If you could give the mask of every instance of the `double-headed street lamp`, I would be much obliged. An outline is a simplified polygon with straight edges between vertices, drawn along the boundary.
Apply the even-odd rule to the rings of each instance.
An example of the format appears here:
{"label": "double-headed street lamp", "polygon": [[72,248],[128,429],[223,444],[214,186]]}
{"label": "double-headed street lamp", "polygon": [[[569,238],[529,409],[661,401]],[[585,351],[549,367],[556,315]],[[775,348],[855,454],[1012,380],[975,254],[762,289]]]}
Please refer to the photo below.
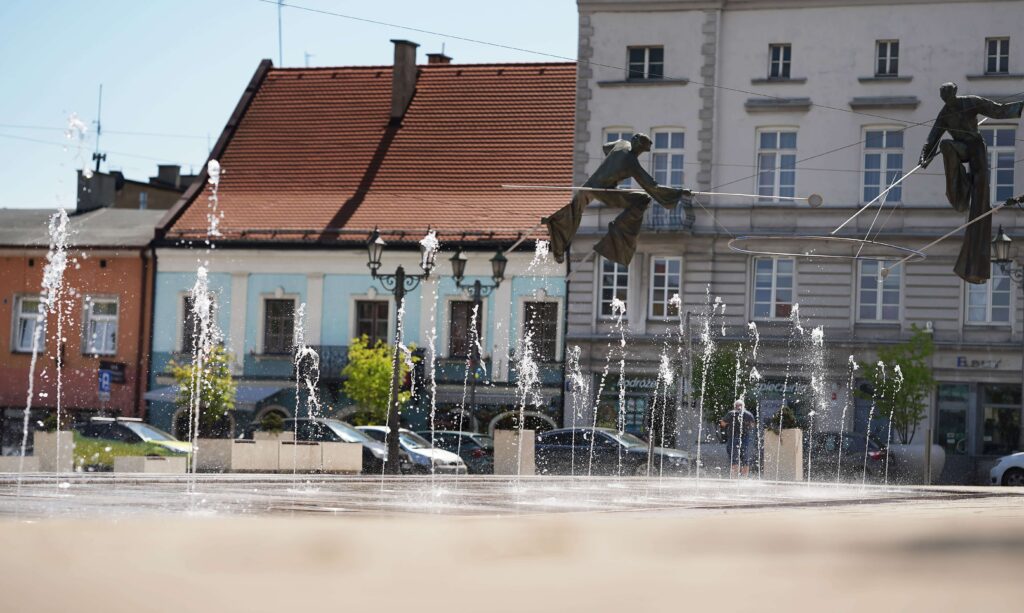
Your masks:
{"label": "double-headed street lamp", "polygon": [[[493,284],[483,284],[480,280],[476,280],[471,284],[463,284],[467,259],[460,248],[450,259],[456,287],[470,290],[478,329],[481,315],[482,298],[489,295],[499,287],[504,277],[507,261],[500,248],[491,260]],[[469,350],[469,376],[471,380],[470,399],[470,408],[475,414],[476,404],[476,398],[477,374],[481,360],[479,335],[477,332]]]}
{"label": "double-headed street lamp", "polygon": [[[992,251],[991,255],[993,263],[998,264],[1003,272],[1018,286],[1024,290],[1024,268],[1013,266],[1013,261],[1010,256],[1010,251],[1012,240],[1003,230],[1002,226],[1000,225],[996,234],[992,241]],[[1022,344],[1022,383],[1021,398],[1022,408],[1024,408],[1024,344]],[[1022,292],[1022,299],[1024,299],[1024,292]]]}
{"label": "double-headed street lamp", "polygon": [[394,274],[379,274],[382,253],[386,244],[375,227],[367,243],[368,255],[368,264],[373,278],[378,280],[385,289],[395,295],[397,308],[395,317],[396,323],[395,347],[393,352],[391,389],[390,393],[386,435],[387,457],[385,472],[396,475],[400,473],[399,432],[399,388],[400,382],[399,353],[402,342],[402,324],[399,312],[403,306],[406,293],[415,289],[423,279],[428,278],[435,264],[436,250],[424,241],[420,242],[422,274],[407,274],[400,264]]}

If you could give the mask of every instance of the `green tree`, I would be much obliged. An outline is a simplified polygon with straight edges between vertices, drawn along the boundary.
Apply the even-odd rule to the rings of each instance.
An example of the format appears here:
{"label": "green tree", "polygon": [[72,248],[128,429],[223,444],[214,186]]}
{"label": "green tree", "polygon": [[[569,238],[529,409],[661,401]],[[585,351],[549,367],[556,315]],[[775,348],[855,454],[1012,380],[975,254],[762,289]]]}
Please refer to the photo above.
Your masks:
{"label": "green tree", "polygon": [[[344,392],[359,406],[359,411],[352,416],[351,421],[357,425],[372,425],[385,424],[387,420],[389,398],[392,376],[392,366],[393,348],[379,341],[374,346],[370,345],[366,335],[351,340],[348,352],[348,361],[342,372],[344,379]],[[399,359],[399,383],[403,383],[411,370],[405,360]],[[399,403],[403,404],[409,401],[412,394],[408,391],[397,390]]]}
{"label": "green tree", "polygon": [[[707,385],[703,389],[705,398],[703,404],[703,415],[706,422],[715,423],[732,407],[735,400],[734,394],[737,390],[736,371],[736,364],[738,347],[733,345],[722,345],[713,353],[707,371]],[[702,354],[695,354],[692,375],[692,388],[695,401],[700,401],[704,371],[704,359]],[[742,379],[738,382],[739,390],[746,388],[744,402],[747,409],[755,410],[755,401],[749,383]],[[746,376],[745,371],[741,371],[741,377]]]}
{"label": "green tree", "polygon": [[201,436],[227,436],[231,434],[225,430],[225,418],[235,407],[236,384],[230,370],[230,356],[223,347],[217,346],[212,349],[204,363],[202,373],[197,373],[195,363],[184,364],[170,363],[169,368],[178,386],[176,405],[188,411],[193,405],[193,387],[199,385],[199,403],[200,411],[199,428]]}
{"label": "green tree", "polygon": [[[857,390],[858,396],[876,401],[875,416],[885,419],[892,414],[892,428],[903,444],[911,443],[921,420],[926,416],[928,395],[935,384],[929,359],[934,352],[934,346],[931,334],[913,324],[911,337],[904,343],[883,347],[878,350],[878,361],[864,367],[865,378],[874,390],[874,395]],[[895,374],[897,365],[902,373],[902,383]],[[879,360],[884,364],[884,372],[878,365]]]}

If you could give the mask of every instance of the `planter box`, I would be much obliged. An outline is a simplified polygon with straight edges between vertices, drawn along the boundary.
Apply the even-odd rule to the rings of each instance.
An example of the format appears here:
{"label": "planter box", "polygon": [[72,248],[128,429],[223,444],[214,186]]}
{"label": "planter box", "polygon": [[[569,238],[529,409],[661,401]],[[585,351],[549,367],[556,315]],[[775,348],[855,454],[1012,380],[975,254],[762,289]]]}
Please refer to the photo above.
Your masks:
{"label": "planter box", "polygon": [[326,473],[360,474],[362,469],[363,445],[359,443],[323,442],[319,444],[321,451],[321,471]]}
{"label": "planter box", "polygon": [[258,442],[254,440],[234,439],[199,439],[198,444],[198,451],[196,455],[197,471],[204,472],[251,472],[276,470],[276,444],[267,446],[272,450],[273,466],[261,468],[258,461]]}
{"label": "planter box", "polygon": [[[56,432],[34,431],[33,436],[33,454],[39,458],[39,470],[43,472],[71,472],[73,468],[74,443],[73,432],[67,431]],[[60,449],[58,454],[58,437],[60,444]]]}
{"label": "planter box", "polygon": [[536,474],[535,453],[535,430],[522,430],[522,453],[520,465],[519,448],[520,432],[516,430],[494,430],[494,475],[531,475]]}
{"label": "planter box", "polygon": [[22,465],[22,456],[0,456],[0,473],[18,473],[20,470],[26,473],[35,472],[40,472],[39,461],[38,456],[25,456]]}
{"label": "planter box", "polygon": [[262,441],[272,441],[276,442],[289,441],[294,441],[294,431],[283,431],[279,433],[274,433],[259,431],[255,431],[253,434],[253,440]]}
{"label": "planter box", "polygon": [[283,441],[278,444],[278,472],[317,472],[321,470],[322,455],[320,443],[300,441]]}
{"label": "planter box", "polygon": [[777,478],[781,481],[803,481],[803,444],[802,431],[798,429],[784,429],[781,433],[781,437],[770,430],[764,430],[764,475],[769,481]]}
{"label": "planter box", "polygon": [[116,456],[114,460],[114,473],[150,473],[183,474],[187,472],[186,457],[148,456]]}

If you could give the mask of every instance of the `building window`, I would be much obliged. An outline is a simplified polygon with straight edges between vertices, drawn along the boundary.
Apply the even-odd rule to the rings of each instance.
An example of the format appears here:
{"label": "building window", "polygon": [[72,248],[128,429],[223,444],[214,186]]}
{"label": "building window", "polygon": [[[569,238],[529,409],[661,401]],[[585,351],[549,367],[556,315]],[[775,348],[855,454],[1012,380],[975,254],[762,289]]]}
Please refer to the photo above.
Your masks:
{"label": "building window", "polygon": [[983,284],[967,284],[967,321],[971,323],[992,324],[1010,324],[1011,285],[1009,276],[999,264],[993,264],[990,280]]}
{"label": "building window", "polygon": [[40,351],[45,347],[45,320],[43,316],[43,303],[39,296],[25,296],[16,298],[15,319],[14,326],[15,330],[13,347],[15,352],[32,352],[34,335],[37,326],[44,326],[44,328],[40,333]]}
{"label": "building window", "polygon": [[[620,140],[630,141],[635,133],[630,129],[616,129],[605,130],[604,144],[610,144]],[[622,189],[630,189],[634,187],[633,178],[626,178],[619,183],[618,187]]]}
{"label": "building window", "polygon": [[264,299],[264,305],[263,354],[287,354],[291,352],[294,341],[294,317],[295,303],[294,299]]}
{"label": "building window", "polygon": [[474,342],[479,342],[482,332],[482,318],[480,312],[476,315],[475,338],[470,334],[473,327],[473,301],[452,301],[450,304],[449,357],[469,357]]}
{"label": "building window", "polygon": [[1009,70],[1008,62],[1009,58],[1009,44],[1010,40],[1007,36],[1000,38],[986,38],[987,55],[986,60],[986,74],[1007,74]]}
{"label": "building window", "polygon": [[880,40],[876,42],[877,53],[876,72],[876,76],[898,76],[899,40]]}
{"label": "building window", "polygon": [[118,301],[115,297],[111,299],[86,297],[86,328],[85,349],[84,354],[111,355],[116,353],[117,349],[118,315]]}
{"label": "building window", "polygon": [[612,306],[613,300],[617,299],[625,303],[628,296],[628,267],[606,259],[601,258],[600,297],[600,315],[604,317],[610,317],[614,315]]}
{"label": "building window", "polygon": [[628,52],[628,79],[662,79],[664,75],[664,52],[663,47],[629,47]]}
{"label": "building window", "polygon": [[530,301],[524,303],[524,320],[527,328],[532,334],[532,338],[535,358],[541,362],[556,362],[557,360],[558,303],[549,301]]}
{"label": "building window", "polygon": [[[195,351],[195,341],[196,335],[200,332],[199,327],[200,320],[195,312],[194,300],[190,294],[183,295],[183,319],[181,339],[181,351],[190,353]],[[210,297],[210,311],[211,327],[215,323],[216,311],[216,305],[214,301],[214,296],[211,292]]]}
{"label": "building window", "polygon": [[[652,159],[653,177],[661,185],[667,185],[677,187],[682,187],[684,178],[684,132],[680,130],[656,130],[653,134]],[[681,227],[683,218],[683,208],[678,206],[672,210],[659,206],[654,206],[650,208],[649,218],[650,224],[655,227]]]}
{"label": "building window", "polygon": [[1016,133],[1014,128],[998,127],[979,128],[988,150],[990,174],[990,193],[993,200],[997,202],[1002,202],[1014,196],[1015,141]]}
{"label": "building window", "polygon": [[651,261],[651,281],[649,314],[651,318],[664,318],[677,317],[679,312],[678,305],[672,303],[672,297],[681,293],[681,281],[682,259],[677,257],[654,257]]}
{"label": "building window", "polygon": [[759,147],[757,157],[758,177],[757,192],[762,201],[771,201],[773,196],[795,197],[795,190],[797,131],[787,131],[767,130],[759,132]]}
{"label": "building window", "polygon": [[983,385],[981,394],[983,431],[981,455],[1003,455],[1012,453],[1020,449],[1021,419],[1021,385]]}
{"label": "building window", "polygon": [[[897,180],[902,173],[903,165],[903,130],[887,130],[869,130],[865,131],[863,202],[871,202],[888,186]],[[887,192],[885,199],[887,203],[897,203],[902,201],[902,185],[897,185]]]}
{"label": "building window", "polygon": [[769,68],[768,77],[776,79],[789,79],[791,75],[790,71],[791,59],[791,44],[771,44],[769,47]]}
{"label": "building window", "polygon": [[935,443],[944,447],[947,455],[965,455],[970,451],[967,426],[968,422],[968,413],[970,406],[970,386],[966,384],[940,384],[937,388],[937,426],[935,430]]}
{"label": "building window", "polygon": [[765,319],[786,318],[790,316],[792,310],[794,279],[794,260],[789,258],[755,258],[754,299],[754,319]]}
{"label": "building window", "polygon": [[366,336],[370,346],[374,346],[378,343],[388,344],[389,340],[388,330],[389,326],[389,305],[388,301],[372,300],[358,300],[356,304],[356,337]]}
{"label": "building window", "polygon": [[[900,301],[902,266],[893,266],[894,262],[871,260],[862,260],[860,264],[860,269],[858,291],[858,320],[863,321],[892,322],[899,321],[900,311]],[[882,268],[889,268],[889,275],[883,280],[879,273]]]}

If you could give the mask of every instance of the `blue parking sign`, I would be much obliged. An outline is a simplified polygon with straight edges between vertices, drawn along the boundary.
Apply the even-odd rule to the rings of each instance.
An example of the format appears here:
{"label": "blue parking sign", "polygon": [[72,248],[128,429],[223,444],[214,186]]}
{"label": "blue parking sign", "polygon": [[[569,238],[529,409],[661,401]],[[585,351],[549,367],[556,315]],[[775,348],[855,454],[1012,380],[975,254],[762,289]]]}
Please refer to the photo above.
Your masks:
{"label": "blue parking sign", "polygon": [[98,370],[98,394],[101,400],[109,400],[110,398],[111,383],[113,377],[111,372],[107,370]]}

